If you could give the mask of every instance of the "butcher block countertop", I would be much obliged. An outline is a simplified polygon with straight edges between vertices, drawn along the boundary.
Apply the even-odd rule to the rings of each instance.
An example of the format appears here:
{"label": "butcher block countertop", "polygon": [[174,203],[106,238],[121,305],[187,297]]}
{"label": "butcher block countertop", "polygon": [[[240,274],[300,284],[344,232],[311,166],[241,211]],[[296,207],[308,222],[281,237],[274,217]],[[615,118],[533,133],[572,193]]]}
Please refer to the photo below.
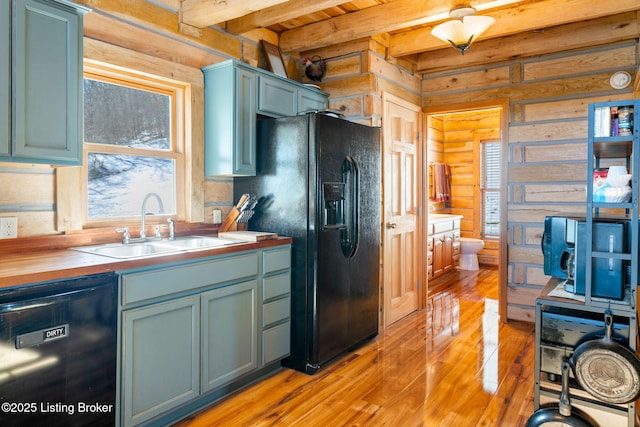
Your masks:
{"label": "butcher block countertop", "polygon": [[[288,244],[292,242],[291,238],[285,237],[263,241],[242,243],[202,250],[161,255],[149,258],[129,259],[119,259],[77,251],[69,248],[75,246],[117,242],[113,237],[112,229],[106,242],[103,235],[98,232],[59,236],[35,237],[0,241],[0,288],[10,287],[53,280],[64,279],[86,275],[185,261],[200,258]],[[217,236],[217,232],[210,232],[210,230],[196,230],[192,228],[178,235],[202,235]]]}

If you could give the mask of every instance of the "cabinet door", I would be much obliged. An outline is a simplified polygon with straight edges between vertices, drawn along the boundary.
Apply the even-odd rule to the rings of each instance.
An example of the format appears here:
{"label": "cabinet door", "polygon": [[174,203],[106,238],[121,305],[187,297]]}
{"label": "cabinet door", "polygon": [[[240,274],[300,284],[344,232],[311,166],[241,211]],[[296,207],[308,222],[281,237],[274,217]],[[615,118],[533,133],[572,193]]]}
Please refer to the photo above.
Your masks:
{"label": "cabinet door", "polygon": [[10,93],[10,44],[11,26],[10,1],[2,1],[0,4],[0,157],[9,156],[10,138],[10,104],[11,100]]}
{"label": "cabinet door", "polygon": [[327,101],[327,97],[323,94],[319,93],[309,90],[300,89],[298,93],[298,112],[301,113],[312,111],[325,111],[328,105]]}
{"label": "cabinet door", "polygon": [[215,289],[202,294],[203,347],[202,352],[202,393],[212,390],[224,385],[241,376],[258,368],[258,345],[259,317],[257,312],[259,303],[258,283],[256,279],[238,284]]}
{"label": "cabinet door", "polygon": [[81,136],[82,28],[82,16],[67,7],[34,0],[16,0],[14,13],[13,88],[15,96],[14,135],[14,149],[11,155],[18,160],[65,164],[80,164],[81,154]]}
{"label": "cabinet door", "polygon": [[443,236],[443,271],[447,272],[453,269],[454,265],[454,261],[453,234],[448,233]]}
{"label": "cabinet door", "polygon": [[123,312],[122,373],[122,409],[124,426],[130,426],[152,418],[165,411],[195,398],[199,393],[200,319],[200,296],[191,296]]}
{"label": "cabinet door", "polygon": [[438,235],[433,238],[433,259],[432,272],[434,278],[440,275],[444,272],[444,259],[445,253],[443,235]]}
{"label": "cabinet door", "polygon": [[236,77],[237,91],[235,99],[236,105],[236,114],[234,148],[234,169],[233,173],[237,175],[246,175],[253,176],[256,172],[256,131],[257,127],[256,122],[256,90],[256,77],[254,73],[250,71],[238,68]]}
{"label": "cabinet door", "polygon": [[278,79],[260,75],[259,78],[259,97],[258,112],[275,117],[282,116],[295,116],[297,113],[297,89],[295,85],[284,82]]}

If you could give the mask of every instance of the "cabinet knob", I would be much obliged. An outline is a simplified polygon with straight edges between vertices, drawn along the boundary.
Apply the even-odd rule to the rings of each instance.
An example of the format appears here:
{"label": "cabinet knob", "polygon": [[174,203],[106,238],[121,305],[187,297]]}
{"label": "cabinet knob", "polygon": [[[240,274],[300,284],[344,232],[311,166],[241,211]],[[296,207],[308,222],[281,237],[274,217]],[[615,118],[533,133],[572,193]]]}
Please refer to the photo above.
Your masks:
{"label": "cabinet knob", "polygon": [[386,226],[387,229],[395,229],[396,227],[396,223],[387,223]]}

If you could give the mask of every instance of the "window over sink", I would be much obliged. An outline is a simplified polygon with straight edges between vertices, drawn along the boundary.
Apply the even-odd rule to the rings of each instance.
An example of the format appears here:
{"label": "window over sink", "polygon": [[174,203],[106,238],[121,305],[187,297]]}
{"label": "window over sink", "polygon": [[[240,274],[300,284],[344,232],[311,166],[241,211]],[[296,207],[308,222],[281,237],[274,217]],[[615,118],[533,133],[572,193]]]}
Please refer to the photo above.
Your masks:
{"label": "window over sink", "polygon": [[183,149],[184,105],[185,99],[184,88],[181,84],[158,77],[106,65],[85,62],[84,73],[84,165],[83,169],[84,189],[83,193],[85,224],[108,224],[117,219],[139,217],[142,201],[147,193],[157,193],[162,200],[164,212],[158,212],[159,206],[150,206],[151,212],[183,218],[184,168]]}

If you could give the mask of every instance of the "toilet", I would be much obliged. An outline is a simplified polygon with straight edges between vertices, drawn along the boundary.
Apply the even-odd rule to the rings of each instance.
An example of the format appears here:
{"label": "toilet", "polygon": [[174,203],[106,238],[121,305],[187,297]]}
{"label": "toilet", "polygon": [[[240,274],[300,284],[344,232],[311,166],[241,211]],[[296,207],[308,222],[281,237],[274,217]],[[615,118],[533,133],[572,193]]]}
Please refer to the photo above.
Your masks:
{"label": "toilet", "polygon": [[461,237],[460,239],[461,251],[460,264],[459,266],[461,270],[479,270],[479,266],[477,254],[484,246],[484,241],[480,239]]}

